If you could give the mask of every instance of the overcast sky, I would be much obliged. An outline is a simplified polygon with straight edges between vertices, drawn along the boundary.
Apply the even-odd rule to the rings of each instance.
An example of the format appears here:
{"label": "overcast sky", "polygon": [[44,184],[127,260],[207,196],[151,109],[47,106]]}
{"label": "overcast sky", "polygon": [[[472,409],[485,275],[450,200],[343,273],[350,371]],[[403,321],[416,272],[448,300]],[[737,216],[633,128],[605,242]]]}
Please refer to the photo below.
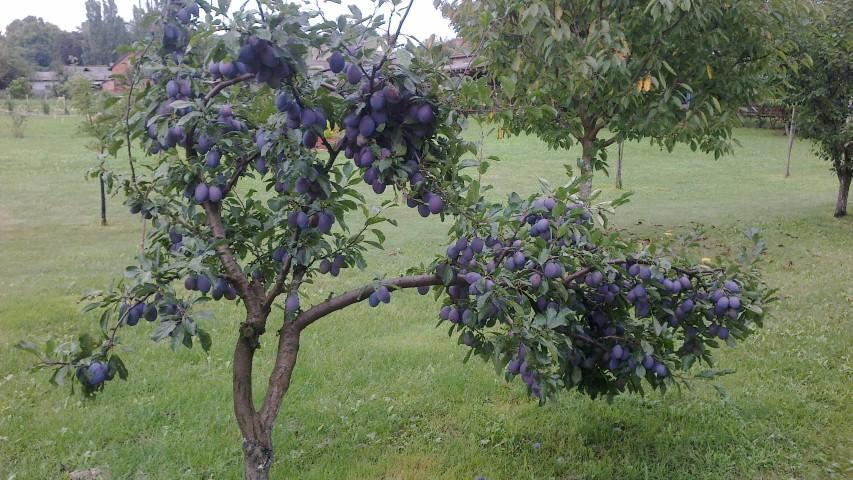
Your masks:
{"label": "overcast sky", "polygon": [[[84,0],[0,0],[0,27],[4,30],[7,25],[14,20],[31,15],[41,17],[47,21],[57,25],[64,30],[76,30],[85,19]],[[403,32],[423,40],[433,34],[445,38],[456,37],[449,24],[433,6],[432,0],[415,0],[413,9],[404,26]],[[121,16],[126,20],[131,19],[132,6],[138,2],[135,0],[115,0]],[[354,4],[360,7],[365,14],[370,13],[369,7],[374,3],[369,0],[342,0],[342,5]],[[235,0],[231,3],[238,5],[243,2]]]}

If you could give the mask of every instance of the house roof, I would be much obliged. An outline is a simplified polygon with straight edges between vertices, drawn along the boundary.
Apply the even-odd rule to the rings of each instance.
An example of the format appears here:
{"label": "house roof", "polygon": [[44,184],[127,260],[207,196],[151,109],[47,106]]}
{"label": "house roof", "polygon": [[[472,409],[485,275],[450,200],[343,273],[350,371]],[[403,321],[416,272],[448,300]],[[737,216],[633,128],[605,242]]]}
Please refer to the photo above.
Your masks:
{"label": "house roof", "polygon": [[106,65],[70,65],[65,67],[65,72],[69,77],[75,75],[82,75],[93,81],[108,81],[111,74],[110,67]]}
{"label": "house roof", "polygon": [[43,72],[33,72],[30,76],[30,81],[35,82],[53,82],[58,81],[58,73],[53,71],[45,71]]}

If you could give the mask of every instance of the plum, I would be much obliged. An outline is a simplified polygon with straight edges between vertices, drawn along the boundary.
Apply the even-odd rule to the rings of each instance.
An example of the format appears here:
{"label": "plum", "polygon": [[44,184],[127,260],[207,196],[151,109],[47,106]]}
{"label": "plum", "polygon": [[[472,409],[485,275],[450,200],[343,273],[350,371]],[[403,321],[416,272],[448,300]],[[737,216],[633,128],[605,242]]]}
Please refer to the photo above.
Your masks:
{"label": "plum", "polygon": [[347,69],[347,80],[351,85],[356,85],[362,80],[363,74],[359,66],[351,63]]}
{"label": "plum", "polygon": [[728,280],[724,282],[724,287],[732,293],[736,293],[735,294],[740,292],[740,288],[738,284],[731,280]]}
{"label": "plum", "polygon": [[295,312],[299,310],[300,306],[300,301],[297,293],[292,293],[287,296],[285,304],[285,308],[287,312]]}
{"label": "plum", "polygon": [[376,111],[384,109],[386,105],[386,99],[383,92],[379,91],[371,95],[370,101],[370,105],[373,110]]}
{"label": "plum", "polygon": [[208,190],[208,198],[210,202],[217,203],[221,201],[223,197],[223,193],[222,188],[216,185],[211,185]]}
{"label": "plum", "polygon": [[376,292],[374,292],[369,295],[368,299],[368,303],[370,307],[374,307],[374,308],[378,306],[380,302],[380,300]]}
{"label": "plum", "polygon": [[337,74],[344,70],[345,66],[345,60],[342,54],[338,52],[333,52],[328,59],[330,69],[333,73]]}
{"label": "plum", "polygon": [[533,288],[539,288],[542,282],[542,277],[538,273],[534,273],[531,277],[530,279],[530,283]]}
{"label": "plum", "polygon": [[376,123],[372,117],[368,115],[364,115],[361,119],[358,126],[359,133],[365,137],[371,136],[375,131],[376,127]]}
{"label": "plum", "polygon": [[156,305],[150,304],[145,306],[143,314],[144,318],[149,322],[153,322],[157,319],[158,313]]}
{"label": "plum", "polygon": [[547,261],[544,267],[544,274],[546,278],[552,279],[556,278],[560,276],[562,272],[561,266],[557,263],[552,261]]}
{"label": "plum", "polygon": [[96,386],[100,385],[106,381],[108,370],[107,365],[99,361],[94,361],[89,366],[86,371],[87,382],[89,386]]}
{"label": "plum", "polygon": [[302,144],[304,148],[309,149],[313,149],[316,145],[318,138],[317,134],[311,130],[305,130],[303,134],[302,140]]}
{"label": "plum", "polygon": [[318,222],[317,227],[320,232],[324,234],[330,233],[332,226],[335,221],[335,217],[331,214],[325,212],[321,212],[318,216]]}
{"label": "plum", "polygon": [[416,117],[418,121],[422,124],[428,124],[432,123],[435,119],[432,106],[428,104],[425,104],[418,107]]}
{"label": "plum", "polygon": [[429,209],[430,213],[434,214],[438,214],[442,212],[444,208],[444,202],[442,198],[438,195],[432,194],[428,201]]}
{"label": "plum", "polygon": [[176,80],[169,80],[166,85],[166,92],[168,97],[173,98],[177,97],[180,92],[180,86]]}
{"label": "plum", "polygon": [[195,188],[194,193],[194,197],[197,203],[203,203],[207,201],[209,197],[209,189],[207,185],[203,183],[199,183]]}
{"label": "plum", "polygon": [[212,149],[207,152],[205,159],[205,165],[210,168],[215,168],[219,166],[221,158],[221,153],[216,149]]}
{"label": "plum", "polygon": [[375,293],[382,303],[389,303],[391,298],[389,289],[383,285],[377,289]]}
{"label": "plum", "polygon": [[198,274],[196,282],[198,291],[199,291],[205,294],[211,289],[211,282],[208,276],[204,274]]}

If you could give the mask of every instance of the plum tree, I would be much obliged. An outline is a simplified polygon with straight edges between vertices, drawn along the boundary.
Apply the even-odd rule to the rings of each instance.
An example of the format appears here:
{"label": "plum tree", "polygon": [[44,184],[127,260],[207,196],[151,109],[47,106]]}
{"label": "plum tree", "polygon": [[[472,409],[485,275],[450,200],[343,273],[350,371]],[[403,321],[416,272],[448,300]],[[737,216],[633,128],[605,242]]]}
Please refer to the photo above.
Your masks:
{"label": "plum tree", "polygon": [[733,127],[738,124],[737,109],[760,99],[779,84],[774,73],[789,66],[790,39],[783,34],[786,19],[799,17],[801,1],[770,0],[678,2],[655,0],[642,2],[542,0],[444,0],[445,12],[472,52],[472,70],[483,68],[483,77],[467,85],[472,108],[494,108],[494,117],[509,134],[533,133],[554,149],[567,149],[576,144],[581,145],[580,170],[589,177],[582,190],[584,198],[591,194],[593,171],[606,168],[606,147],[621,141],[647,138],[670,151],[678,142],[718,156],[731,151]]}
{"label": "plum tree", "polygon": [[[234,413],[243,439],[246,479],[268,479],[274,456],[272,432],[297,361],[301,332],[326,316],[362,301],[379,309],[409,288],[441,298],[437,317],[469,352],[493,363],[508,381],[519,375],[530,395],[542,402],[564,389],[577,389],[594,397],[664,388],[689,379],[686,372],[695,361],[710,363],[721,338],[731,344],[759,327],[772,292],[762,284],[756,265],[764,246],[755,232],[737,259],[718,258],[709,265],[695,263],[678,242],[653,244],[625,239],[606,228],[606,213],[621,201],[593,205],[578,198],[582,177],[531,195],[510,194],[504,202],[489,200],[479,180],[489,164],[476,159],[476,146],[461,138],[464,118],[454,110],[454,90],[443,74],[441,51],[399,41],[400,28],[413,2],[386,18],[397,19],[397,28],[383,27],[383,18],[363,18],[358,8],[334,21],[315,21],[319,13],[271,0],[230,13],[205,2],[171,1],[164,8],[158,39],[138,45],[137,60],[152,80],[128,91],[127,135],[150,153],[143,159],[128,157],[135,175],[124,180],[129,211],[141,215],[147,231],[139,260],[113,288],[88,294],[86,311],[101,309],[99,338],[82,335],[68,348],[22,342],[19,346],[40,356],[38,367],[53,369],[54,382],[69,378],[88,396],[102,391],[111,379],[129,374],[116,349],[121,333],[145,320],[153,324],[153,340],[169,339],[173,348],[212,345],[197,310],[207,299],[239,301],[245,316],[235,328],[232,381]],[[308,288],[318,275],[336,276],[366,266],[365,251],[380,247],[396,223],[384,213],[398,198],[427,222],[449,221],[448,248],[427,265],[377,278],[360,287],[318,299]],[[253,387],[256,351],[267,338],[276,343],[275,360],[260,405]],[[307,68],[312,48],[331,60],[327,71]],[[393,200],[373,196],[388,189],[403,194]],[[342,130],[339,139],[325,138],[328,126]],[[280,322],[272,316],[274,304],[284,307]],[[215,150],[222,160],[211,166],[207,156]]]}
{"label": "plum tree", "polygon": [[815,20],[812,29],[800,27],[792,33],[803,52],[809,55],[812,60],[811,66],[791,75],[789,79],[792,89],[789,100],[797,105],[798,109],[800,134],[815,141],[813,147],[818,156],[830,162],[832,171],[836,174],[839,184],[834,216],[841,217],[846,215],[850,188],[853,181],[853,114],[850,109],[853,96],[853,39],[853,6],[847,1],[816,2]]}

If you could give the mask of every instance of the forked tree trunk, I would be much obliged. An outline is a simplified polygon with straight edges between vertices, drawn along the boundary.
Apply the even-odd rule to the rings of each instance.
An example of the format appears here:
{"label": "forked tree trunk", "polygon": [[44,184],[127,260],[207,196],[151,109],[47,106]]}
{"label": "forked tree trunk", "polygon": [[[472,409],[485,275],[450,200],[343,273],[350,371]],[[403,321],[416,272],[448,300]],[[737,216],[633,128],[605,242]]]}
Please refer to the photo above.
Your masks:
{"label": "forked tree trunk", "polygon": [[847,207],[851,183],[851,179],[853,179],[853,173],[848,170],[838,174],[839,184],[839,188],[836,206],[834,216],[839,217],[845,216],[847,213]]}
{"label": "forked tree trunk", "polygon": [[624,141],[620,140],[618,143],[617,154],[616,179],[616,188],[621,190],[623,188],[622,175],[623,155],[623,151]]}

